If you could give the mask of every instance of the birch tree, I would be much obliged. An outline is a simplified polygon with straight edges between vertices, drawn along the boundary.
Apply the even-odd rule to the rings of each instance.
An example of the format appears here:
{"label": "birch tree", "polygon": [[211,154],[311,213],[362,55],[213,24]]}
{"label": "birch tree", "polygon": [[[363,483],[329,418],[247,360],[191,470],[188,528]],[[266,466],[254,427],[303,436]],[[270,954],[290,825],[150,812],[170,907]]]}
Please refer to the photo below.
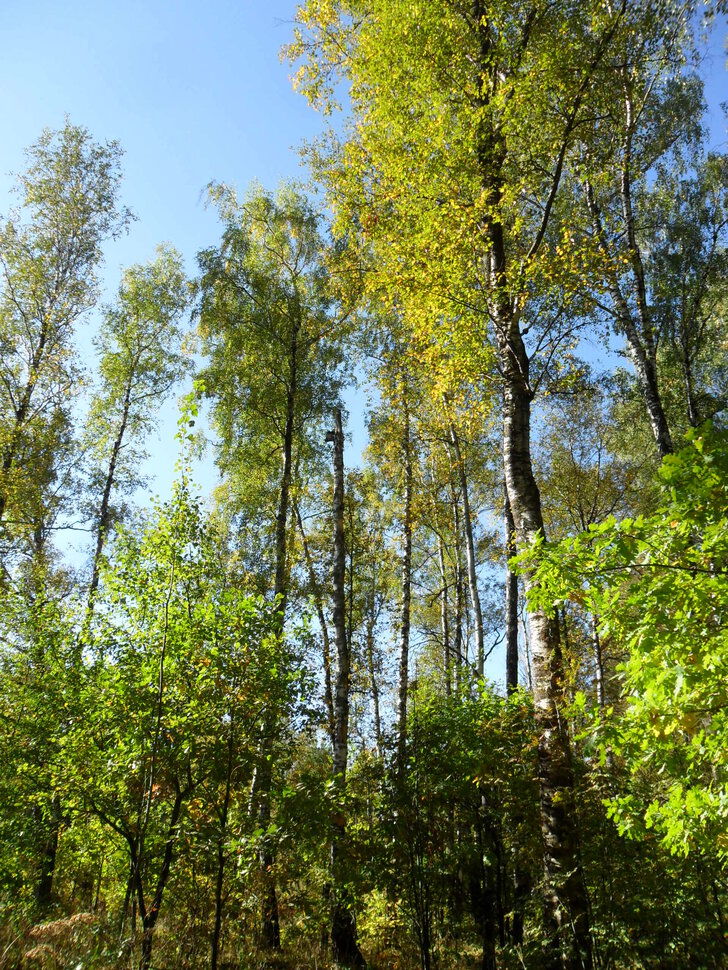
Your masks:
{"label": "birch tree", "polygon": [[100,356],[100,385],[92,400],[86,432],[93,456],[92,482],[100,498],[94,508],[93,529],[95,540],[88,599],[91,609],[98,585],[101,559],[111,530],[120,516],[115,504],[116,494],[127,492],[138,483],[139,465],[144,455],[144,438],[156,421],[160,406],[186,365],[180,350],[182,317],[188,305],[188,293],[180,255],[170,247],[160,247],[154,260],[127,270],[124,274],[115,305],[107,307],[97,341]]}
{"label": "birch tree", "polygon": [[[262,584],[276,603],[281,631],[285,622],[290,586],[293,511],[292,494],[304,474],[311,474],[321,456],[322,422],[338,402],[342,367],[342,327],[348,311],[337,302],[317,216],[306,200],[292,186],[283,186],[274,197],[255,185],[241,202],[233,188],[213,184],[209,195],[223,222],[222,244],[200,253],[200,337],[209,361],[202,375],[212,404],[212,419],[219,436],[218,465],[224,473],[228,505],[240,524],[237,548],[248,571],[258,571]],[[262,915],[262,937],[267,947],[278,949],[280,940],[272,849],[264,840],[260,859],[267,886]],[[260,825],[266,831],[270,823],[271,762],[264,757],[255,785]],[[264,733],[270,746],[277,727],[270,721]],[[249,554],[256,548],[264,550],[262,561],[254,563]]]}
{"label": "birch tree", "polygon": [[[344,530],[344,441],[341,412],[338,408],[335,413],[334,428],[326,437],[333,446],[334,487],[333,492],[333,556],[332,565],[333,621],[337,662],[334,702],[333,779],[338,794],[341,799],[345,791],[348,756],[351,668],[351,644],[346,622],[346,546]],[[332,819],[331,864],[333,887],[331,941],[334,960],[342,966],[359,968],[366,966],[356,941],[354,914],[346,897],[344,856],[346,849],[346,819],[338,805]]]}
{"label": "birch tree", "polygon": [[[98,270],[102,261],[104,241],[118,237],[127,227],[132,216],[119,202],[121,150],[117,142],[95,143],[86,129],[67,123],[60,131],[45,130],[37,142],[27,150],[28,167],[18,178],[16,189],[20,204],[0,224],[0,343],[2,350],[0,378],[0,519],[6,532],[22,534],[32,528],[34,496],[52,471],[54,452],[70,421],[69,405],[80,386],[80,373],[74,345],[75,327],[96,302],[98,295]],[[32,445],[41,439],[47,446],[39,450]]]}

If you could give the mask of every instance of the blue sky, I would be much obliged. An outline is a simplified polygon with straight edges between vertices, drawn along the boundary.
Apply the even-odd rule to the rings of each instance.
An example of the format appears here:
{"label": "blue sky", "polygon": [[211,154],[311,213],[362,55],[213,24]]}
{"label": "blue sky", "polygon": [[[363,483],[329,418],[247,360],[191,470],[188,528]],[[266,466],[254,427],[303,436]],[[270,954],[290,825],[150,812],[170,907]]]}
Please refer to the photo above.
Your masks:
{"label": "blue sky", "polygon": [[216,0],[204,5],[200,2],[73,0],[63,2],[4,0],[3,57],[0,63],[0,192],[5,197],[8,172],[23,168],[22,148],[34,141],[43,127],[60,128],[67,112],[74,123],[86,125],[97,139],[118,138],[125,150],[125,199],[140,218],[127,238],[108,252],[109,276],[122,265],[148,258],[159,241],[168,240],[182,250],[192,264],[196,250],[216,239],[215,217],[205,212],[199,193],[210,180],[234,181],[243,186],[254,178],[273,188],[281,177],[300,177],[303,173],[294,147],[318,131],[319,119],[291,89],[288,66],[279,63],[278,50],[289,39],[296,3]]}

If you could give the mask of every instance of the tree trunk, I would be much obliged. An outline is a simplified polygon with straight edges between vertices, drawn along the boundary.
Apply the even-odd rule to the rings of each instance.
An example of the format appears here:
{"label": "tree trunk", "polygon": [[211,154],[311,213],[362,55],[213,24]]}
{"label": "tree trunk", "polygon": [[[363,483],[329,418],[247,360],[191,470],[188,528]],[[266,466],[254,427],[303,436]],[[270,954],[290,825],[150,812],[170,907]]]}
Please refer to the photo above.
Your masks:
{"label": "tree trunk", "polygon": [[328,626],[325,615],[322,595],[314,569],[299,507],[296,502],[295,508],[310,584],[320,626],[322,639],[322,657],[324,672],[324,696],[329,736],[333,747],[335,736],[335,726],[331,670],[331,656]]}
{"label": "tree trunk", "polygon": [[605,706],[604,670],[602,648],[598,626],[598,618],[595,614],[591,614],[592,635],[594,648],[595,674],[597,702],[600,709]]}
{"label": "tree trunk", "polygon": [[[480,863],[478,877],[477,898],[473,902],[478,904],[477,920],[481,925],[482,957],[481,964],[482,970],[497,970],[496,947],[496,896],[493,871],[493,866],[485,864],[485,856],[491,846],[486,845],[486,831],[489,836],[487,819],[479,817],[477,829],[477,842],[479,846]],[[484,793],[481,797],[481,805],[484,810],[486,801]]]}
{"label": "tree trunk", "polygon": [[336,411],[334,431],[329,435],[333,443],[334,473],[333,513],[334,527],[334,541],[332,574],[333,586],[333,621],[337,659],[337,674],[334,700],[335,710],[335,742],[333,752],[333,766],[334,776],[344,779],[346,774],[348,747],[349,693],[350,666],[349,649],[346,634],[346,593],[345,584],[346,554],[344,532],[344,494],[343,433],[340,410]]}
{"label": "tree trunk", "polygon": [[[535,719],[539,736],[538,759],[541,825],[544,849],[544,923],[547,945],[542,964],[545,970],[592,968],[592,955],[587,894],[581,865],[569,736],[561,711],[563,683],[562,661],[558,622],[540,608],[529,613],[534,680]],[[509,290],[503,224],[493,217],[486,222],[487,244],[486,270],[503,384],[503,457],[507,493],[513,515],[518,548],[527,550],[544,533],[540,494],[533,473],[530,445],[530,414],[532,394],[529,382],[529,360]],[[499,167],[499,153],[504,150],[495,131],[483,129],[478,148],[484,191],[494,213],[499,209],[503,191]],[[487,66],[490,54],[488,30],[484,25],[479,30],[481,63]],[[536,582],[532,570],[523,575],[527,592]],[[483,24],[480,2],[476,2],[479,23]]]}
{"label": "tree trunk", "polygon": [[620,193],[634,281],[633,287],[639,325],[639,334],[636,338],[627,333],[641,384],[650,422],[661,459],[673,451],[672,440],[658,386],[658,379],[655,336],[650,309],[648,305],[644,266],[636,231],[632,199],[632,144],[635,121],[631,90],[626,71],[622,66],[625,102],[625,136],[623,144],[622,163],[620,178]]}
{"label": "tree trunk", "polygon": [[372,567],[372,585],[367,606],[366,636],[367,660],[372,697],[376,747],[378,756],[382,756],[382,739],[380,709],[379,688],[377,682],[375,666],[375,654],[374,631],[376,620],[376,563]]}
{"label": "tree trunk", "polygon": [[462,577],[460,534],[460,516],[459,505],[455,485],[451,482],[451,506],[453,517],[453,584],[455,595],[455,620],[452,650],[455,661],[455,687],[459,688],[461,680],[461,666],[465,657],[463,627],[463,613],[464,601]]}
{"label": "tree trunk", "polygon": [[688,348],[681,348],[681,366],[683,373],[683,381],[685,390],[688,421],[692,428],[696,428],[700,422],[697,405],[695,398],[690,354]]}
{"label": "tree trunk", "polygon": [[[631,358],[642,394],[652,432],[661,458],[673,451],[671,435],[663,407],[658,385],[655,346],[642,282],[641,296],[639,324],[635,319],[615,273],[609,272],[607,276],[607,286],[611,297],[618,326],[626,338]],[[584,188],[587,208],[590,214],[600,249],[608,265],[613,258],[605,231],[600,208],[590,182],[585,179]],[[623,171],[620,185],[625,210],[633,224],[628,181]],[[632,229],[631,255],[637,274],[641,274],[641,264]]]}
{"label": "tree trunk", "polygon": [[93,560],[92,575],[87,602],[86,625],[90,622],[93,611],[96,594],[99,582],[99,573],[101,560],[110,522],[110,501],[116,475],[116,467],[121,449],[128,421],[131,402],[132,376],[127,383],[123,402],[122,415],[118,431],[114,441],[108,467],[96,529],[96,546]]}
{"label": "tree trunk", "polygon": [[137,896],[143,929],[140,970],[150,970],[154,933],[165,889],[169,878],[177,835],[176,830],[185,796],[184,792],[178,787],[170,816],[162,864],[151,904],[147,909],[142,885],[141,872],[138,859],[134,867]]}
{"label": "tree trunk", "polygon": [[[346,633],[346,552],[344,532],[344,444],[341,411],[337,409],[334,429],[327,437],[333,444],[334,488],[333,501],[334,543],[332,577],[333,581],[333,621],[337,659],[337,674],[334,700],[335,710],[335,725],[333,755],[333,779],[338,793],[342,795],[345,790],[348,750],[350,668],[349,644]],[[366,966],[357,944],[354,916],[344,896],[346,823],[342,810],[338,806],[332,818],[331,867],[333,886],[331,940],[334,961],[341,966],[358,968]]]}
{"label": "tree trunk", "polygon": [[225,789],[222,808],[220,816],[220,830],[217,849],[217,867],[215,887],[215,908],[213,932],[211,947],[211,970],[217,970],[223,911],[223,893],[224,873],[226,860],[225,851],[229,806],[231,793],[235,746],[234,727],[234,722],[231,718],[228,739],[228,753],[225,782]]}
{"label": "tree trunk", "polygon": [[283,464],[280,485],[278,509],[276,517],[275,540],[275,569],[274,594],[279,600],[279,623],[282,631],[287,601],[288,585],[287,540],[288,534],[288,517],[290,497],[294,429],[298,390],[297,386],[298,348],[297,342],[299,325],[295,325],[292,332],[289,365],[289,381],[287,394],[286,417],[283,438]]}
{"label": "tree trunk", "polygon": [[[40,871],[35,893],[37,905],[40,910],[47,910],[53,902],[53,887],[59,838],[61,825],[61,805],[59,796],[55,795],[51,799],[50,817],[47,823],[46,834],[41,847],[40,860]],[[41,817],[41,825],[44,823]]]}
{"label": "tree trunk", "polygon": [[[519,678],[519,654],[518,631],[519,622],[518,595],[518,575],[506,564],[506,688],[509,696],[517,691]],[[523,945],[525,909],[531,886],[531,880],[528,868],[524,865],[520,848],[516,846],[512,852],[513,867],[512,871],[513,887],[513,913],[511,927],[511,940],[514,945],[519,946]],[[505,483],[505,540],[507,561],[517,554],[515,526]],[[520,814],[514,820],[516,825],[521,821]]]}
{"label": "tree trunk", "polygon": [[[539,734],[538,763],[542,836],[544,844],[544,917],[550,944],[542,965],[547,968],[587,968],[592,966],[588,903],[581,865],[574,794],[574,783],[567,726],[561,715],[563,676],[558,620],[541,610],[529,612],[536,721]],[[507,487],[519,548],[529,548],[543,532],[540,496],[533,474],[530,451],[530,413],[531,395],[528,386],[528,360],[517,323],[502,306],[498,336],[502,370],[505,381],[504,408],[504,464]],[[535,585],[535,577],[531,571],[524,576],[527,591]],[[498,238],[500,226],[493,226],[493,234]]]}
{"label": "tree trunk", "polygon": [[451,696],[452,690],[451,655],[449,632],[448,599],[447,595],[448,583],[445,562],[444,545],[442,536],[438,533],[438,559],[441,585],[440,602],[440,621],[443,646],[445,677],[445,690],[447,698]]}
{"label": "tree trunk", "polygon": [[506,645],[506,686],[509,696],[518,689],[519,659],[518,630],[518,576],[507,563],[516,553],[516,537],[515,526],[506,487],[504,482],[505,500],[505,538],[506,560],[505,617]]}
{"label": "tree trunk", "polygon": [[482,679],[484,675],[484,636],[481,604],[477,586],[476,559],[471,514],[468,491],[467,479],[458,436],[453,422],[450,421],[450,440],[453,448],[462,495],[463,509],[463,523],[466,545],[466,558],[469,590],[474,619],[477,674]]}
{"label": "tree trunk", "polygon": [[[477,42],[476,68],[480,90],[480,113],[475,150],[483,195],[483,236],[480,250],[484,285],[490,295],[488,311],[494,326],[503,385],[503,448],[505,480],[519,549],[529,549],[543,533],[541,502],[533,471],[530,449],[530,413],[532,393],[529,381],[529,360],[519,324],[521,297],[525,296],[518,268],[515,274],[519,300],[514,299],[508,270],[502,211],[504,192],[504,169],[508,160],[508,144],[498,127],[497,112],[490,100],[491,83],[497,87],[501,79],[495,74],[490,23],[483,0],[472,0],[471,11]],[[592,955],[587,894],[581,865],[574,794],[574,782],[567,726],[561,715],[563,676],[558,623],[540,608],[529,614],[534,672],[535,717],[538,734],[538,765],[541,823],[544,851],[544,923],[546,946],[541,965],[546,970],[592,970]],[[584,76],[574,100],[553,175],[552,188],[527,258],[536,253],[545,235],[561,175],[571,125],[575,123],[578,105],[588,88],[589,71]],[[533,571],[523,575],[527,591],[537,583]],[[523,50],[533,23],[533,18],[524,24]],[[604,50],[601,44],[596,63]]]}
{"label": "tree trunk", "polygon": [[[294,426],[297,401],[298,337],[300,322],[293,322],[289,352],[289,379],[287,391],[286,416],[283,438],[283,460],[275,534],[275,567],[274,596],[278,605],[278,631],[282,635],[284,626],[288,592],[288,518],[290,499]],[[280,930],[278,904],[273,868],[274,864],[274,853],[268,838],[263,836],[259,857],[264,885],[261,915],[261,940],[265,949],[280,950]],[[277,726],[272,718],[268,715],[264,729],[261,760],[257,776],[258,811],[257,816],[258,826],[265,832],[269,829],[271,820],[272,754],[273,743],[277,733]]]}
{"label": "tree trunk", "polygon": [[402,771],[404,766],[407,736],[407,709],[409,678],[409,659],[412,553],[412,495],[413,483],[409,415],[408,404],[404,403],[404,434],[403,443],[405,479],[404,484],[404,501],[402,579],[402,600],[401,609],[399,671],[397,717],[397,755],[398,771]]}

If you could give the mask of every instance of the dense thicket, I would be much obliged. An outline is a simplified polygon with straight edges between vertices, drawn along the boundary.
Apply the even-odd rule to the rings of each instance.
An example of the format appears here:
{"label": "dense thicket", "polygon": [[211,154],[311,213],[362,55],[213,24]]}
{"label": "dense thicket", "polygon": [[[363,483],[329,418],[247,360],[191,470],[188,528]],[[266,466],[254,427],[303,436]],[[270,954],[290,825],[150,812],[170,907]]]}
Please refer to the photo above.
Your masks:
{"label": "dense thicket", "polygon": [[[95,313],[104,241],[123,232],[131,216],[118,200],[120,149],[69,123],[30,147],[16,207],[0,224],[0,764],[0,967],[422,967],[725,967],[728,948],[728,724],[726,720],[728,521],[727,353],[728,157],[706,147],[694,8],[681,4],[456,0],[310,0],[300,8],[289,56],[298,62],[297,84],[324,113],[343,107],[345,119],[306,151],[328,202],[322,215],[297,186],[208,189],[221,221],[220,242],[199,252],[194,280],[170,246],[123,274],[116,299]],[[176,481],[167,502],[141,504],[146,441],[166,397],[194,370],[194,390],[181,400]],[[220,483],[205,503],[190,480],[203,412]],[[360,461],[345,461],[346,407],[358,384],[369,441]],[[81,324],[97,320],[97,368],[83,377],[75,347]],[[88,530],[85,559],[72,555],[68,530]]]}

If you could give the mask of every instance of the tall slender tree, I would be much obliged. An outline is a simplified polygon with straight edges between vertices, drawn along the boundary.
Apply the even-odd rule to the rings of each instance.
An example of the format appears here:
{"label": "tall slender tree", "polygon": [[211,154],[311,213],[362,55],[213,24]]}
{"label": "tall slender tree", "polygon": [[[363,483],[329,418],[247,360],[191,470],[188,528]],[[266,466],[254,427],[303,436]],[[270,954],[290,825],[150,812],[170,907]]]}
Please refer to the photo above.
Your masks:
{"label": "tall slender tree", "polygon": [[[334,486],[333,493],[333,525],[334,529],[332,570],[333,590],[333,624],[335,635],[337,665],[334,706],[333,778],[340,798],[344,796],[348,758],[351,666],[350,646],[346,618],[346,544],[344,530],[345,506],[344,483],[344,439],[341,412],[338,408],[335,413],[334,428],[326,437],[333,445]],[[344,967],[364,967],[364,961],[356,941],[355,920],[346,896],[344,854],[345,856],[346,820],[339,805],[332,818],[331,864],[333,887],[331,941],[334,960]]]}
{"label": "tall slender tree", "polygon": [[3,352],[0,367],[0,518],[5,534],[20,536],[36,531],[43,516],[40,509],[55,478],[55,467],[70,425],[70,403],[80,387],[79,368],[74,346],[75,327],[98,298],[98,269],[102,260],[104,242],[123,234],[132,216],[118,201],[121,151],[117,142],[95,143],[86,129],[68,123],[59,131],[45,130],[37,142],[27,150],[28,167],[18,178],[17,192],[21,204],[0,223],[0,343]]}
{"label": "tall slender tree", "polygon": [[[599,78],[593,93],[594,112],[580,132],[573,170],[581,185],[582,204],[588,215],[593,250],[597,256],[604,295],[596,299],[600,311],[624,339],[648,418],[657,451],[661,459],[675,448],[658,362],[660,328],[655,315],[654,298],[661,281],[652,273],[658,262],[650,258],[654,237],[669,229],[668,207],[658,205],[672,179],[667,174],[685,153],[693,155],[701,137],[702,83],[685,65],[693,55],[689,15],[691,4],[664,3],[657,18],[637,5],[625,5],[624,25],[598,66]],[[685,263],[704,261],[709,272],[712,247],[706,239],[705,252],[699,244]],[[693,288],[693,299],[701,292],[699,286]],[[708,220],[700,227],[709,231]]]}
{"label": "tall slender tree", "polygon": [[100,385],[91,402],[87,432],[93,456],[92,475],[101,498],[95,503],[93,527],[95,540],[88,600],[90,610],[98,588],[100,564],[106,542],[117,517],[114,508],[115,492],[128,490],[137,483],[139,462],[143,456],[143,438],[155,421],[162,401],[184,369],[185,361],[180,352],[181,331],[180,322],[188,304],[188,293],[180,255],[170,247],[160,247],[154,260],[126,271],[119,289],[116,303],[106,309],[97,342],[100,353]]}
{"label": "tall slender tree", "polygon": [[[219,436],[218,465],[225,474],[230,504],[242,527],[237,547],[246,556],[251,523],[257,523],[265,539],[258,547],[273,549],[263,562],[248,562],[247,569],[262,572],[261,581],[276,600],[281,631],[285,621],[290,585],[294,473],[309,474],[322,454],[315,444],[324,418],[338,401],[343,361],[342,324],[348,313],[336,300],[318,217],[305,198],[291,186],[283,186],[275,197],[254,186],[242,202],[229,186],[212,185],[209,194],[224,224],[221,246],[203,251],[199,256],[200,336],[209,361],[202,375],[213,406],[212,419]],[[261,865],[267,889],[262,912],[262,938],[268,948],[280,947],[278,907],[274,876],[272,846],[264,839],[261,851]],[[271,819],[272,759],[262,758],[255,789],[260,827],[267,832]],[[271,746],[277,727],[272,721],[264,727],[265,745]]]}

